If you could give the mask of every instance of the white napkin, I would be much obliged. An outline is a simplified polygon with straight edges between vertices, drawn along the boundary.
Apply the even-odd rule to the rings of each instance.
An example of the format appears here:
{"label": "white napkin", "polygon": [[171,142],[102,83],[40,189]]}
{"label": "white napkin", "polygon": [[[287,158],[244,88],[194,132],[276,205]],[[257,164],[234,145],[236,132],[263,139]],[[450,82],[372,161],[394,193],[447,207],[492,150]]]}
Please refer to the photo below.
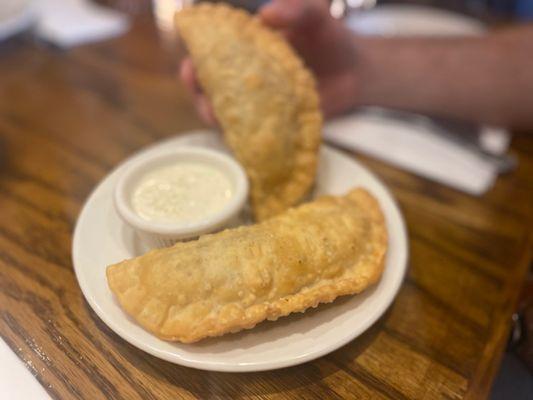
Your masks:
{"label": "white napkin", "polygon": [[[325,125],[324,134],[325,140],[342,147],[352,150],[361,151],[417,174],[474,195],[479,195],[485,192],[492,186],[498,173],[496,166],[481,156],[470,150],[431,131],[431,128],[414,123],[360,112],[332,120]],[[482,130],[481,142],[495,154],[501,154],[507,150],[509,142],[509,135],[501,129],[487,127]]]}
{"label": "white napkin", "polygon": [[35,6],[37,10],[38,19],[35,30],[38,37],[59,47],[66,48],[86,43],[115,37],[125,32],[129,25],[127,17],[121,13],[98,5],[86,0],[37,0]]}
{"label": "white napkin", "polygon": [[29,399],[36,400],[50,400],[50,396],[16,355],[11,350],[4,341],[0,337],[0,398],[12,400],[25,400]]}

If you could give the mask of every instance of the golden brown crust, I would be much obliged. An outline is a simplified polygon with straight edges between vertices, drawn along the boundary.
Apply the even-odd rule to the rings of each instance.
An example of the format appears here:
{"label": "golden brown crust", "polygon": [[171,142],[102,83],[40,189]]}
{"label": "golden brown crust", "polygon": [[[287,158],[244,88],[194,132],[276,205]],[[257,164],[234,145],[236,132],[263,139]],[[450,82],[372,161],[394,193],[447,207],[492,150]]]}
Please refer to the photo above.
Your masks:
{"label": "golden brown crust", "polygon": [[246,12],[220,3],[216,4],[202,3],[183,10],[176,15],[176,24],[195,64],[200,82],[211,100],[216,115],[223,129],[227,142],[247,171],[251,182],[251,197],[254,214],[257,220],[263,220],[279,213],[300,201],[310,189],[315,178],[322,123],[322,119],[313,76],[281,35],[267,28]]}
{"label": "golden brown crust", "polygon": [[382,273],[387,245],[387,236],[384,218],[376,200],[366,190],[356,189],[345,196],[337,197],[327,196],[293,209],[257,225],[237,228],[202,237],[197,241],[179,243],[171,248],[155,250],[140,257],[109,266],[107,270],[108,284],[124,309],[146,329],[164,339],[191,343],[203,338],[251,328],[265,319],[274,320],[293,312],[302,312],[321,303],[331,302],[339,296],[358,293],[378,281]]}

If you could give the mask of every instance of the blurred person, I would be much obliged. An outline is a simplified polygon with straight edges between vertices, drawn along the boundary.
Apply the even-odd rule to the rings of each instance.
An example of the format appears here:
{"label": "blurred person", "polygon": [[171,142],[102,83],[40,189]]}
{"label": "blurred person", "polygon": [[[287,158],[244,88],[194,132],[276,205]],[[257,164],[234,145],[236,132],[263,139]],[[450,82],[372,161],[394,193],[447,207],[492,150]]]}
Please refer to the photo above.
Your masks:
{"label": "blurred person", "polygon": [[[467,121],[497,125],[520,129],[533,129],[533,25],[521,25],[495,31],[479,37],[421,38],[392,38],[359,36],[350,30],[339,20],[330,16],[328,0],[272,0],[259,9],[258,16],[264,24],[282,32],[316,76],[322,107],[327,118],[362,106],[382,106]],[[196,107],[201,117],[210,124],[216,123],[209,101],[203,94],[195,76],[194,67],[190,59],[186,57],[181,64],[180,75],[187,88],[193,93]]]}

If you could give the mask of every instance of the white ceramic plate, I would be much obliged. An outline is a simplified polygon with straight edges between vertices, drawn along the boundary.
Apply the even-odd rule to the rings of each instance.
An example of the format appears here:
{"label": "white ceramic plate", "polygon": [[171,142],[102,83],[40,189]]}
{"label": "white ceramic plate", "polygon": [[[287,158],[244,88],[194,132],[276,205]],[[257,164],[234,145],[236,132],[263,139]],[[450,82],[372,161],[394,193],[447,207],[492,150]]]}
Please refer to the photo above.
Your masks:
{"label": "white ceramic plate", "polygon": [[32,0],[0,0],[0,41],[18,33],[30,27],[35,19],[35,12],[32,4]]}
{"label": "white ceramic plate", "polygon": [[[394,200],[381,182],[356,161],[323,144],[320,155],[320,162],[316,185],[316,194],[343,194],[353,187],[362,186],[369,190],[379,201],[385,215],[389,236],[389,248],[384,272],[379,284],[359,295],[339,299],[332,304],[320,306],[303,314],[292,315],[273,322],[263,322],[254,329],[188,345],[163,341],[147,332],[126,315],[115,300],[106,282],[105,271],[107,265],[139,255],[144,251],[134,233],[120,220],[113,207],[112,196],[115,182],[127,163],[123,163],[101,182],[88,199],[80,215],[74,232],[73,249],[73,259],[76,275],[84,295],[91,306],[101,319],[116,333],[133,345],[155,356],[181,365],[208,370],[243,372],[274,369],[299,364],[324,355],[342,346],[362,333],[384,313],[393,300],[402,282],[406,268],[407,256],[407,238],[402,216]],[[159,146],[199,145],[226,151],[217,133],[205,131],[199,131],[161,142],[139,153],[144,154]]]}

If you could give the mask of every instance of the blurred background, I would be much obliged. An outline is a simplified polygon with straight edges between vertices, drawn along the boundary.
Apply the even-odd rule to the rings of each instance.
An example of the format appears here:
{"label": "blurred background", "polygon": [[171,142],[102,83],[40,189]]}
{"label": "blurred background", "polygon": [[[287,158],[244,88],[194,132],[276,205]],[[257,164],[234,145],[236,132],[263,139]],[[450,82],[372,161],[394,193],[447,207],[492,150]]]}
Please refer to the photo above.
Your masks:
{"label": "blurred background", "polygon": [[[417,4],[437,7],[460,12],[480,17],[527,20],[533,18],[533,1],[529,0],[423,0],[340,0],[349,8],[369,8],[378,5],[394,3],[401,4]],[[129,12],[139,12],[144,8],[149,7],[152,2],[158,7],[169,7],[165,4],[176,3],[178,6],[186,0],[96,0],[97,2],[119,8]],[[235,0],[230,2],[236,5],[249,9],[253,9],[264,0],[253,1],[247,0]]]}
{"label": "blurred background", "polygon": [[440,7],[450,10],[467,13],[476,16],[493,18],[514,19],[518,19],[525,20],[533,18],[533,1],[529,0],[456,0],[440,1],[436,0],[418,1],[404,1],[382,0],[377,2],[378,4],[395,3],[401,3],[422,4],[431,6]]}

